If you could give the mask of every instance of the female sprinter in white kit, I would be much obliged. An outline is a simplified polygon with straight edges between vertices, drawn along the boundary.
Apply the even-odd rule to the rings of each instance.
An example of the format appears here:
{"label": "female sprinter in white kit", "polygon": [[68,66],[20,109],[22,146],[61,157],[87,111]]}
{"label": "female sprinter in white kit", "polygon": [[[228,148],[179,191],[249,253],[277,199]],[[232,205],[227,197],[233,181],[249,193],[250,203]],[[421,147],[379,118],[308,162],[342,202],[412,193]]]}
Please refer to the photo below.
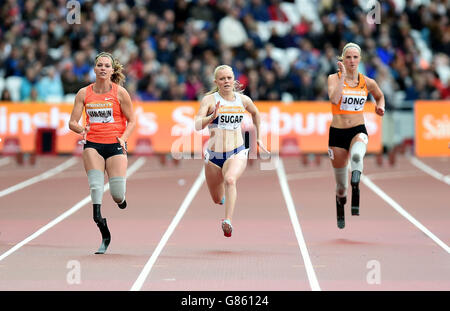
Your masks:
{"label": "female sprinter in white kit", "polygon": [[225,216],[221,224],[224,236],[231,237],[233,228],[231,223],[237,195],[236,182],[247,166],[248,149],[245,148],[241,125],[245,111],[250,112],[256,132],[257,144],[264,152],[268,153],[260,138],[260,117],[258,109],[250,98],[242,93],[239,82],[235,80],[232,68],[227,65],[221,65],[214,70],[214,82],[216,86],[203,97],[200,107],[195,119],[196,130],[200,130],[208,126],[210,131],[210,137],[205,154],[205,176],[209,191],[213,200],[217,204],[225,204]]}

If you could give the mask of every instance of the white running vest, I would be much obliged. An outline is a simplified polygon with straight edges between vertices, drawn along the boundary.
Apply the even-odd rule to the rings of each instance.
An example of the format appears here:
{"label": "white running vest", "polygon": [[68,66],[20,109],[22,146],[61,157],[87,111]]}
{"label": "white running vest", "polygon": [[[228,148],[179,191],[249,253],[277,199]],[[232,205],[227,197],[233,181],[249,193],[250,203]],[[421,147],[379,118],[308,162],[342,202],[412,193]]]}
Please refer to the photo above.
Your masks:
{"label": "white running vest", "polygon": [[219,104],[219,109],[217,117],[215,118],[209,126],[209,128],[216,128],[228,130],[234,130],[240,127],[244,116],[245,110],[242,101],[241,97],[238,93],[234,92],[235,97],[235,101],[228,101],[223,99],[217,91],[214,95],[215,101],[215,105]]}

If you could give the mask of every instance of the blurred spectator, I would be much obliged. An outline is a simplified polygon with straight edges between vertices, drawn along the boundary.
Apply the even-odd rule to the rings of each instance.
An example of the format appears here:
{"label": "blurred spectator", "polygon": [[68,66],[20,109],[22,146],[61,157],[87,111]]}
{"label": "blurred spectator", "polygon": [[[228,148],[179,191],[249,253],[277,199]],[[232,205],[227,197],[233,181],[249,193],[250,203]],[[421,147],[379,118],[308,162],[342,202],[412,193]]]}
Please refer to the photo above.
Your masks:
{"label": "blurred spectator", "polygon": [[63,86],[60,75],[56,72],[54,67],[52,66],[44,68],[43,73],[44,76],[40,79],[36,85],[39,100],[45,101],[49,100],[52,96],[55,100],[59,98],[62,101],[64,95]]}
{"label": "blurred spectator", "polygon": [[266,22],[270,20],[270,16],[268,7],[264,0],[250,0],[250,5],[248,9],[250,13],[256,21]]}
{"label": "blurred spectator", "polygon": [[301,85],[298,91],[298,100],[315,100],[315,94],[314,81],[313,81],[311,73],[307,71],[300,70],[301,81]]}
{"label": "blurred spectator", "polygon": [[21,53],[19,47],[15,46],[14,46],[11,51],[9,55],[6,59],[4,63],[5,75],[5,77],[12,76],[22,76],[23,74],[23,65],[21,62]]}
{"label": "blurred spectator", "polygon": [[110,14],[113,10],[113,5],[110,3],[108,3],[108,0],[98,0],[93,6],[93,11],[95,18],[96,23],[99,24],[106,22]]}
{"label": "blurred spectator", "polygon": [[186,85],[186,96],[188,100],[199,100],[201,95],[206,92],[205,91],[201,82],[198,76],[194,74],[189,74],[187,78]]}
{"label": "blurred spectator", "polygon": [[83,52],[76,52],[74,56],[74,64],[72,68],[72,70],[75,75],[79,80],[83,80],[89,72],[91,70],[91,66],[90,66],[85,53]]}
{"label": "blurred spectator", "polygon": [[66,65],[62,71],[61,80],[64,94],[76,94],[80,88],[81,88],[87,85],[85,82],[78,80],[73,71],[70,65]]}
{"label": "blurred spectator", "polygon": [[1,96],[1,101],[12,101],[11,95],[8,89],[4,88],[6,89],[3,89]]}
{"label": "blurred spectator", "polygon": [[22,77],[22,81],[20,87],[20,100],[23,101],[29,100],[31,96],[31,92],[34,87],[36,86],[37,82],[37,73],[35,68],[33,67],[27,67],[25,77]]}
{"label": "blurred spectator", "polygon": [[270,0],[270,6],[268,7],[269,17],[270,15],[270,20],[277,21],[285,23],[288,22],[288,19],[286,15],[282,9],[280,7],[280,0]]}
{"label": "blurred spectator", "polygon": [[40,98],[36,87],[33,87],[31,90],[29,98],[28,98],[24,101],[31,102],[37,102],[42,101],[42,98]]}
{"label": "blurred spectator", "polygon": [[215,20],[214,13],[209,4],[209,0],[197,0],[194,5],[190,6],[189,14],[193,19],[203,21],[208,23],[211,25],[215,24]]}
{"label": "blurred spectator", "polygon": [[229,9],[228,15],[224,17],[219,21],[218,28],[219,33],[221,41],[225,46],[230,47],[238,47],[242,45],[248,38],[246,31],[242,23],[239,19],[240,9],[236,7],[233,7]]}
{"label": "blurred spectator", "polygon": [[159,90],[156,86],[154,80],[155,79],[150,79],[144,91],[140,92],[139,91],[139,96],[142,101],[154,101],[159,100],[161,99]]}
{"label": "blurred spectator", "polygon": [[[22,100],[29,100],[35,92],[46,99],[49,90],[58,84],[53,95],[72,94],[92,81],[94,56],[101,51],[111,52],[121,60],[126,72],[126,87],[131,87],[135,98],[146,98],[150,100],[198,100],[199,90],[210,89],[213,84],[210,78],[215,67],[223,62],[231,65],[238,80],[246,86],[245,92],[255,100],[281,99],[287,92],[292,99],[327,99],[324,85],[329,74],[336,71],[336,54],[350,40],[361,45],[363,52],[360,71],[378,82],[386,92],[388,101],[402,96],[406,99],[449,99],[450,61],[449,0],[403,0],[381,1],[382,24],[367,23],[367,0],[320,1],[296,0],[173,0],[81,1],[81,23],[69,24],[66,19],[66,1],[2,1],[0,12],[0,77],[19,76],[23,81],[20,91]],[[42,76],[41,68],[52,66],[55,71],[54,77]]]}
{"label": "blurred spectator", "polygon": [[377,75],[375,78],[376,80],[385,97],[386,110],[391,108],[394,107],[395,103],[394,102],[394,97],[396,89],[396,84],[389,71],[388,67],[385,66],[379,62],[377,70]]}

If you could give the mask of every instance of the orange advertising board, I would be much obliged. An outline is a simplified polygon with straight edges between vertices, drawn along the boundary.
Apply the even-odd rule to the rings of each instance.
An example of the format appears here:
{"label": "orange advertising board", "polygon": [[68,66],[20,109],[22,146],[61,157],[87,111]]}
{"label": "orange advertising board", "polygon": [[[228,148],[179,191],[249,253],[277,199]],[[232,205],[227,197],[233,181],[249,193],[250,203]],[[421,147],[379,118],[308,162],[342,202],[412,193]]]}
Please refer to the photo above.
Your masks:
{"label": "orange advertising board", "polygon": [[[158,153],[180,152],[185,153],[201,153],[203,144],[209,136],[208,128],[197,132],[194,127],[194,118],[199,106],[199,102],[161,102],[153,103],[135,102],[134,107],[137,118],[137,127],[128,141],[128,148],[131,153],[144,141],[151,145],[153,152]],[[326,153],[328,146],[328,131],[332,117],[330,104],[326,102],[296,102],[288,104],[277,102],[255,102],[261,114],[261,137],[272,151],[282,151],[286,144],[296,142],[299,150],[303,152],[315,152]],[[68,129],[68,123],[72,108],[71,104],[0,104],[0,150],[2,150],[4,139],[10,137],[19,139],[21,149],[25,152],[35,151],[36,129],[42,127],[50,127],[56,129],[57,138],[55,150],[59,153],[73,153],[78,147],[77,143],[81,137]],[[365,117],[369,138],[368,152],[381,152],[381,118],[374,113],[374,107],[372,103],[367,103],[365,109]],[[251,115],[246,114],[243,121],[243,129],[251,129],[252,125]]]}
{"label": "orange advertising board", "polygon": [[450,156],[450,101],[416,101],[414,106],[415,118],[415,152],[417,156],[427,157],[428,156]]}

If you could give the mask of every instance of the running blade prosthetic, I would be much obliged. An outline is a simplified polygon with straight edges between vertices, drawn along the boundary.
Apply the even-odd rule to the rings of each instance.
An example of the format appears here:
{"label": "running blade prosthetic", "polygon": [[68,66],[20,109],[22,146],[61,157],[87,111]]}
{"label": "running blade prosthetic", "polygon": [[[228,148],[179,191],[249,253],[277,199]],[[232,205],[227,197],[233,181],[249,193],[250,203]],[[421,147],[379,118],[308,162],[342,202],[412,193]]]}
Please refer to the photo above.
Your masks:
{"label": "running blade prosthetic", "polygon": [[98,228],[99,227],[102,237],[102,241],[101,245],[98,250],[95,254],[104,254],[106,251],[110,243],[111,239],[110,231],[109,231],[106,220],[105,218],[102,218],[101,222],[97,223]]}
{"label": "running blade prosthetic", "polygon": [[359,185],[361,172],[356,170],[352,172],[351,177],[352,194],[351,207],[351,212],[353,216],[359,216],[359,210],[360,194]]}
{"label": "running blade prosthetic", "polygon": [[337,224],[338,228],[343,229],[345,226],[345,217],[344,206],[346,202],[346,197],[340,197],[336,196],[336,202],[337,220]]}

